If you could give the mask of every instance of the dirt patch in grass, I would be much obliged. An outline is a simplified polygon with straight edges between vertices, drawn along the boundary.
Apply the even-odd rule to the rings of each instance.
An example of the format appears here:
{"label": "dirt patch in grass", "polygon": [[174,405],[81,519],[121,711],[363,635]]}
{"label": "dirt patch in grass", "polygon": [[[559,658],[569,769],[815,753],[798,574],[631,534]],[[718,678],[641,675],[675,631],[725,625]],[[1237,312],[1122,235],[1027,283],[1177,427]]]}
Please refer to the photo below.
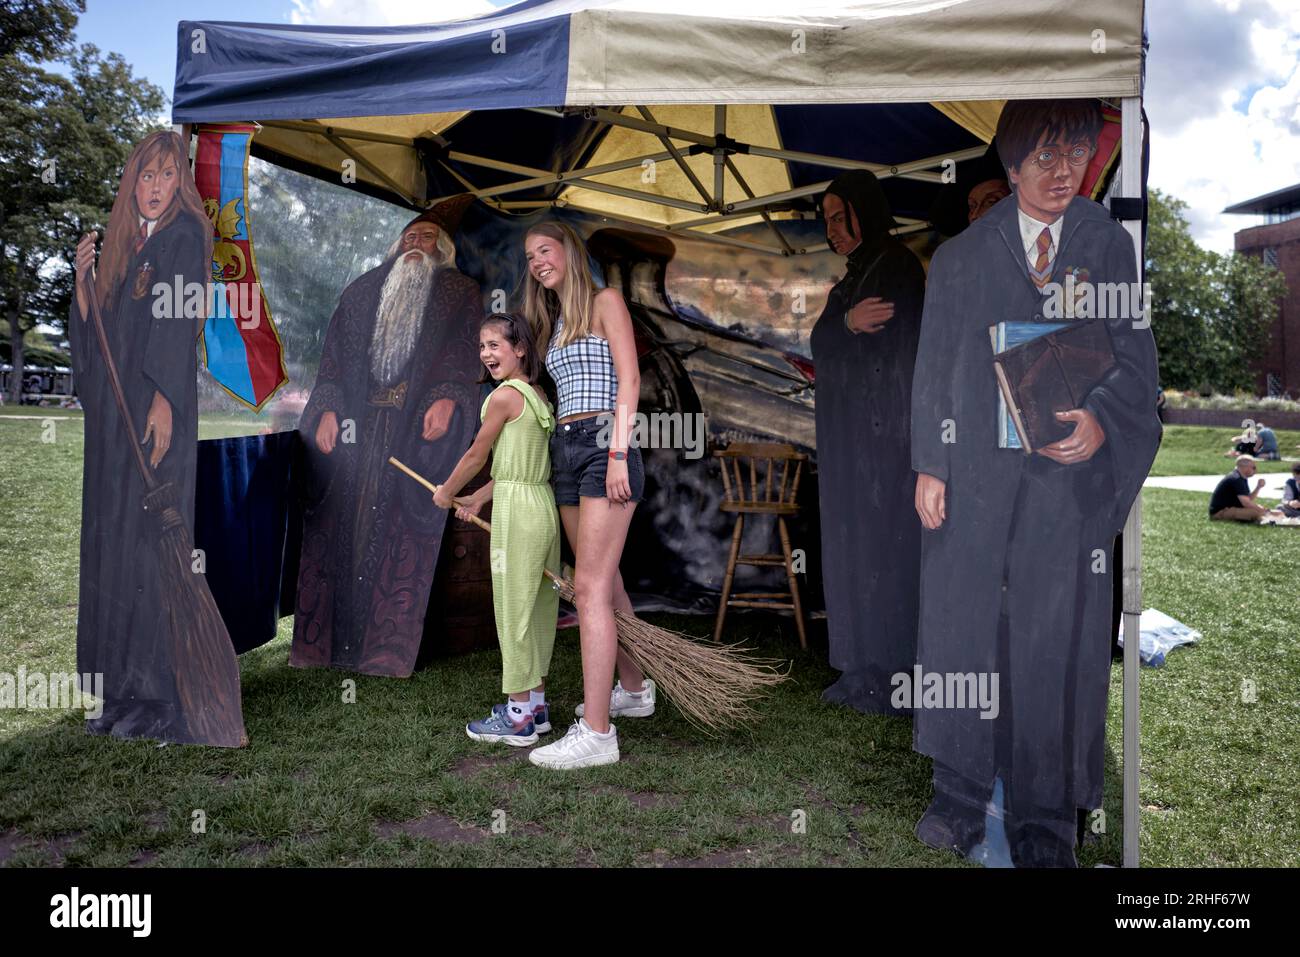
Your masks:
{"label": "dirt patch in grass", "polygon": [[743,866],[754,859],[754,848],[737,848],[713,851],[697,858],[682,858],[674,857],[665,849],[657,848],[648,855],[644,855],[641,859],[642,864],[654,867],[671,868],[722,868]]}
{"label": "dirt patch in grass", "polygon": [[803,782],[803,788],[810,804],[832,812],[841,818],[845,824],[851,841],[858,846],[860,850],[867,852],[869,848],[858,833],[857,824],[862,815],[870,809],[866,805],[858,804],[851,805],[847,808],[842,808],[828,798],[813,786]]}
{"label": "dirt patch in grass", "polygon": [[710,852],[702,857],[682,862],[676,862],[665,865],[688,868],[709,868],[732,867],[740,866],[753,860],[753,849],[747,848],[732,849]]}
{"label": "dirt patch in grass", "polygon": [[737,823],[742,827],[750,826],[784,836],[790,835],[792,826],[792,816],[780,813],[772,813],[761,815],[746,815],[737,819]]}
{"label": "dirt patch in grass", "polygon": [[402,822],[381,822],[375,825],[375,832],[379,837],[388,838],[403,834],[418,838],[443,843],[479,843],[491,836],[487,830],[479,827],[462,825],[449,816],[435,812],[431,812],[418,818]]}
{"label": "dirt patch in grass", "polygon": [[676,807],[681,805],[683,799],[678,795],[635,790],[609,785],[602,785],[590,789],[592,793],[613,795],[623,797],[636,807],[644,809],[651,809],[663,807]]}
{"label": "dirt patch in grass", "polygon": [[11,829],[0,834],[0,866],[5,866],[15,854],[29,843],[27,839],[15,829]]}
{"label": "dirt patch in grass", "polygon": [[521,748],[511,748],[488,754],[471,754],[457,760],[449,769],[450,773],[463,780],[469,780],[477,776],[481,771],[526,759],[527,751]]}
{"label": "dirt patch in grass", "polygon": [[[695,858],[676,858],[664,849],[656,849],[648,855],[642,855],[638,862],[642,866],[669,868],[731,868],[748,866],[760,860],[767,866],[788,866],[799,854],[799,847],[789,844],[758,847],[745,847],[715,850]],[[851,863],[833,855],[823,855],[815,866],[829,867],[850,866]]]}
{"label": "dirt patch in grass", "polygon": [[57,834],[49,838],[36,838],[25,835],[15,829],[11,829],[0,835],[0,866],[5,866],[19,852],[34,848],[40,850],[45,858],[45,866],[60,867],[64,865],[67,851],[85,832],[79,831]]}
{"label": "dirt patch in grass", "polygon": [[272,849],[271,845],[261,841],[254,841],[240,847],[238,853],[242,856],[257,860],[262,859],[269,855]]}

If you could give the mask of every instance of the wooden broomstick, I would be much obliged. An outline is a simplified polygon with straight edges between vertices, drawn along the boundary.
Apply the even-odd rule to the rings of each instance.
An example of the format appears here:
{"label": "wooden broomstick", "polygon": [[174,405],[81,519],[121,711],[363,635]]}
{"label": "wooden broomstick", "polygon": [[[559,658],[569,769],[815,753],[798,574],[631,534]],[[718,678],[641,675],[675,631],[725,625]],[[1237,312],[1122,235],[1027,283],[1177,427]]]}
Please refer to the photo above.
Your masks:
{"label": "wooden broomstick", "polygon": [[[758,715],[751,703],[765,694],[766,690],[788,679],[788,674],[779,671],[777,660],[754,657],[743,647],[700,642],[686,635],[654,626],[634,616],[616,609],[614,613],[619,644],[637,666],[651,677],[690,722],[710,733],[752,722]],[[543,572],[567,602],[574,602],[574,586],[570,580],[544,568]],[[432,492],[439,488],[395,458],[389,457],[390,463]],[[469,521],[486,531],[491,532],[491,525],[472,514]],[[458,505],[466,504],[463,500],[455,500]]]}
{"label": "wooden broomstick", "polygon": [[172,483],[160,483],[146,462],[106,336],[91,270],[82,281],[107,376],[145,489],[144,508],[158,523],[161,537],[159,559],[160,589],[170,627],[170,640],[178,695],[187,729],[197,743],[240,748],[248,743],[243,721],[238,665],[227,630],[204,577],[192,571],[193,544]]}

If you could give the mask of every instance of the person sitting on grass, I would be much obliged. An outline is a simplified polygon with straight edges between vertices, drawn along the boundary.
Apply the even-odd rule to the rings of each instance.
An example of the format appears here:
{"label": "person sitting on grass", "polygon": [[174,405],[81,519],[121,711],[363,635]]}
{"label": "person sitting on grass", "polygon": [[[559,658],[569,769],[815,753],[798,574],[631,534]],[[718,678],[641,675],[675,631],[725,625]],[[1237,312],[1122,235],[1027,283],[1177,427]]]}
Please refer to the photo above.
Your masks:
{"label": "person sitting on grass", "polygon": [[1294,463],[1292,467],[1292,477],[1287,480],[1283,488],[1282,503],[1279,510],[1285,518],[1300,518],[1300,463]]}
{"label": "person sitting on grass", "polygon": [[1255,449],[1252,454],[1258,459],[1269,460],[1280,460],[1278,441],[1273,430],[1260,422],[1257,428]]}
{"label": "person sitting on grass", "polygon": [[1253,455],[1258,443],[1258,438],[1254,426],[1249,426],[1240,434],[1232,437],[1233,448],[1223,453],[1225,457],[1237,457],[1241,455]]}
{"label": "person sitting on grass", "polygon": [[1212,520],[1257,523],[1270,511],[1255,500],[1266,483],[1262,478],[1257,481],[1253,493],[1250,489],[1248,479],[1256,473],[1256,462],[1252,455],[1242,454],[1237,459],[1237,467],[1219,482],[1212,495],[1209,507],[1209,515]]}

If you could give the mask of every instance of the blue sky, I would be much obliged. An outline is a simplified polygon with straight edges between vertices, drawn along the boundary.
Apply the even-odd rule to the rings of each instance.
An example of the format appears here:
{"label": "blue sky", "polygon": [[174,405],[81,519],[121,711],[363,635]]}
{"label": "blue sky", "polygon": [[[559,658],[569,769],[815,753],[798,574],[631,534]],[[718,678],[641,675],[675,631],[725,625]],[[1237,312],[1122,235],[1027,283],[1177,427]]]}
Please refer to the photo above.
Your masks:
{"label": "blue sky", "polygon": [[[1300,182],[1300,3],[1295,0],[1146,0],[1150,45],[1145,106],[1152,126],[1150,184],[1188,202],[1193,234],[1202,245],[1223,251],[1231,250],[1234,231],[1255,224],[1253,217],[1221,215],[1225,206]],[[349,25],[415,23],[467,17],[509,4],[504,0],[88,0],[77,38],[123,54],[136,70],[170,94],[174,82],[176,30],[178,19],[332,23]]]}
{"label": "blue sky", "polygon": [[[335,3],[312,0],[296,3],[290,0],[124,0],[87,0],[85,14],[79,19],[77,41],[94,43],[103,50],[121,53],[139,75],[162,87],[170,98],[175,72],[176,26],[181,19],[280,23],[309,20],[343,23],[361,23],[358,14],[383,13],[385,7],[402,6],[383,2]],[[418,12],[394,22],[417,22],[448,18],[474,4],[428,1],[405,6]],[[484,5],[503,7],[515,0],[484,0]],[[327,15],[336,11],[336,20]],[[422,7],[424,16],[417,15]],[[327,14],[320,20],[318,13]]]}
{"label": "blue sky", "polygon": [[180,3],[166,0],[87,0],[85,13],[78,22],[77,41],[94,43],[103,50],[121,53],[133,67],[135,73],[162,87],[170,99],[175,74],[176,26],[180,19],[197,19],[278,22],[287,22],[293,9],[292,0],[184,0]]}

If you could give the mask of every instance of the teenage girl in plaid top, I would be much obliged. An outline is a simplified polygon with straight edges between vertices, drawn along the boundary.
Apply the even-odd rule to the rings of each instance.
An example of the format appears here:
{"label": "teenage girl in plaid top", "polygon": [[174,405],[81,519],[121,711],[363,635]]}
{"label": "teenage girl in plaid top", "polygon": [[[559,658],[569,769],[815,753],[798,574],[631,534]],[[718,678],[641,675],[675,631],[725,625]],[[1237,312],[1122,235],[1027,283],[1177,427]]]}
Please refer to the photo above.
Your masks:
{"label": "teenage girl in plaid top", "polygon": [[[533,764],[565,769],[617,762],[619,757],[617,733],[610,716],[645,717],[654,712],[654,686],[618,648],[613,611],[633,612],[618,567],[634,510],[644,491],[644,472],[640,452],[630,441],[639,396],[640,378],[631,317],[620,293],[612,288],[596,290],[583,241],[567,224],[543,221],[525,234],[526,269],[524,310],[557,388],[557,428],[551,444],[552,476],[564,531],[575,555],[575,584],[583,666],[584,701],[566,737],[529,753]],[[616,667],[620,680],[611,693]]]}

